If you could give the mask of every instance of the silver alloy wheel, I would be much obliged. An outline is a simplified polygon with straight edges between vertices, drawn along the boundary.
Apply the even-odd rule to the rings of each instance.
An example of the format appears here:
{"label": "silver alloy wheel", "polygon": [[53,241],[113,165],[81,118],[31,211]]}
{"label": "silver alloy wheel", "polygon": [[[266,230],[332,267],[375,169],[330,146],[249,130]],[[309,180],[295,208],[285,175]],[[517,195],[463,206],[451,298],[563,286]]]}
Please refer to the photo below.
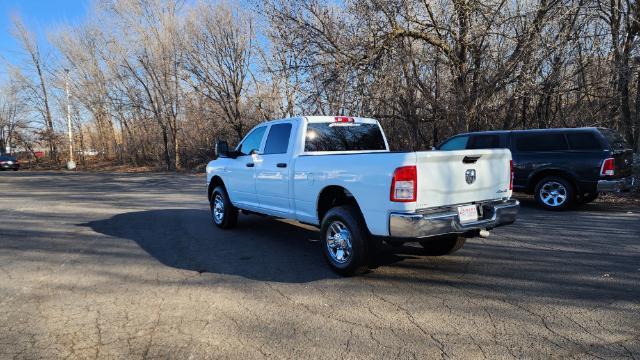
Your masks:
{"label": "silver alloy wheel", "polygon": [[543,184],[539,190],[539,194],[542,201],[547,205],[553,207],[562,206],[560,205],[564,204],[567,198],[567,191],[566,187],[562,184],[554,181],[550,181]]}
{"label": "silver alloy wheel", "polygon": [[351,233],[347,226],[340,221],[333,221],[329,227],[326,236],[326,243],[327,249],[332,259],[339,264],[344,264],[348,262],[352,255]]}
{"label": "silver alloy wheel", "polygon": [[214,220],[217,224],[221,224],[224,218],[224,201],[221,195],[220,194],[216,194],[214,198],[213,210],[213,214]]}

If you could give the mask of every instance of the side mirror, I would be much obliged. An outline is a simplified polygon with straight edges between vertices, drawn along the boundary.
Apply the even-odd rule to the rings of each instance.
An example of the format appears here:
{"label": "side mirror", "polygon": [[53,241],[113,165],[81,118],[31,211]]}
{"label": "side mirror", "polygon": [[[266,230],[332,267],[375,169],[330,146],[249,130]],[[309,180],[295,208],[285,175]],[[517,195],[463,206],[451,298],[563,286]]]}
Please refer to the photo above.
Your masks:
{"label": "side mirror", "polygon": [[218,140],[215,145],[214,150],[216,158],[219,157],[229,157],[229,151],[227,142],[223,140]]}

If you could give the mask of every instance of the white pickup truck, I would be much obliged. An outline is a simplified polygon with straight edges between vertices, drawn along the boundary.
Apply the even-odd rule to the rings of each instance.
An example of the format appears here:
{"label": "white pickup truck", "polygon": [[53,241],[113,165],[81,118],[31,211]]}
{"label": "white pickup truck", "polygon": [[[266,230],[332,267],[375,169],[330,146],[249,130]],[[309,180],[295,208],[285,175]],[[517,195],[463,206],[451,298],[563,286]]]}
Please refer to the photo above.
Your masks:
{"label": "white pickup truck", "polygon": [[248,133],[235,149],[230,150],[226,142],[220,140],[216,145],[217,159],[210,162],[206,167],[208,192],[213,222],[220,228],[227,229],[236,225],[239,213],[256,213],[295,220],[320,227],[323,253],[332,269],[342,275],[352,275],[366,270],[375,239],[394,244],[411,241],[420,243],[429,255],[449,254],[461,248],[466,238],[480,235],[481,231],[514,222],[519,208],[519,201],[510,199],[512,192],[511,152],[506,149],[449,151],[389,152],[387,140],[377,120],[349,117],[308,116],[277,120],[259,124]]}

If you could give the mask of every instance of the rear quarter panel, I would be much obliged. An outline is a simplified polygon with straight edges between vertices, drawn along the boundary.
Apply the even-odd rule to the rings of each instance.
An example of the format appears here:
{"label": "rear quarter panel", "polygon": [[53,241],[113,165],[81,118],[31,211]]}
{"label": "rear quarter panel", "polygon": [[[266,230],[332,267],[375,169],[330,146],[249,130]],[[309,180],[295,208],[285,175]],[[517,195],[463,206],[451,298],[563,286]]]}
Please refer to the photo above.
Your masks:
{"label": "rear quarter panel", "polygon": [[415,210],[415,203],[399,203],[390,201],[390,186],[394,170],[398,167],[408,165],[414,165],[416,160],[416,153],[399,153],[384,152],[377,153],[322,155],[306,155],[298,157],[295,161],[295,166],[293,186],[293,196],[295,207],[296,219],[300,221],[315,224],[319,224],[317,213],[317,205],[319,196],[322,190],[329,186],[340,186],[351,192],[361,209],[369,230],[374,235],[388,235],[388,214],[393,211],[410,211]]}
{"label": "rear quarter panel", "polygon": [[514,160],[514,170],[515,178],[514,183],[517,189],[523,191],[532,191],[536,184],[537,179],[545,173],[552,172],[557,173],[569,178],[568,180],[575,182],[581,192],[588,192],[595,191],[602,161],[606,156],[606,151],[600,150],[594,150],[592,151],[569,151],[547,152],[516,152],[513,154]]}

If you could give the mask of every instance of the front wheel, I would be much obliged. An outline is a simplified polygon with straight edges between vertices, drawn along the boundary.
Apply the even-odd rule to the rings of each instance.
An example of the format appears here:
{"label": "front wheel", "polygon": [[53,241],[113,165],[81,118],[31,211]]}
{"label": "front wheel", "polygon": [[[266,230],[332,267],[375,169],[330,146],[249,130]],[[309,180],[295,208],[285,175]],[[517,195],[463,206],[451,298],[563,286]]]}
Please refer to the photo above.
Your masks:
{"label": "front wheel", "polygon": [[238,209],[231,204],[226,191],[223,187],[219,186],[214,189],[211,196],[210,205],[212,218],[215,225],[220,228],[225,229],[230,229],[237,225],[238,217]]}
{"label": "front wheel", "polygon": [[321,237],[322,241],[324,258],[333,270],[337,273],[344,276],[351,276],[365,272],[368,268],[368,234],[363,220],[357,209],[352,206],[339,206],[329,210],[322,220],[321,229]]}
{"label": "front wheel", "polygon": [[449,234],[447,235],[443,235],[433,239],[427,240],[420,242],[420,245],[424,248],[424,253],[429,256],[439,256],[451,254],[462,248],[466,241],[465,237],[459,234]]}

